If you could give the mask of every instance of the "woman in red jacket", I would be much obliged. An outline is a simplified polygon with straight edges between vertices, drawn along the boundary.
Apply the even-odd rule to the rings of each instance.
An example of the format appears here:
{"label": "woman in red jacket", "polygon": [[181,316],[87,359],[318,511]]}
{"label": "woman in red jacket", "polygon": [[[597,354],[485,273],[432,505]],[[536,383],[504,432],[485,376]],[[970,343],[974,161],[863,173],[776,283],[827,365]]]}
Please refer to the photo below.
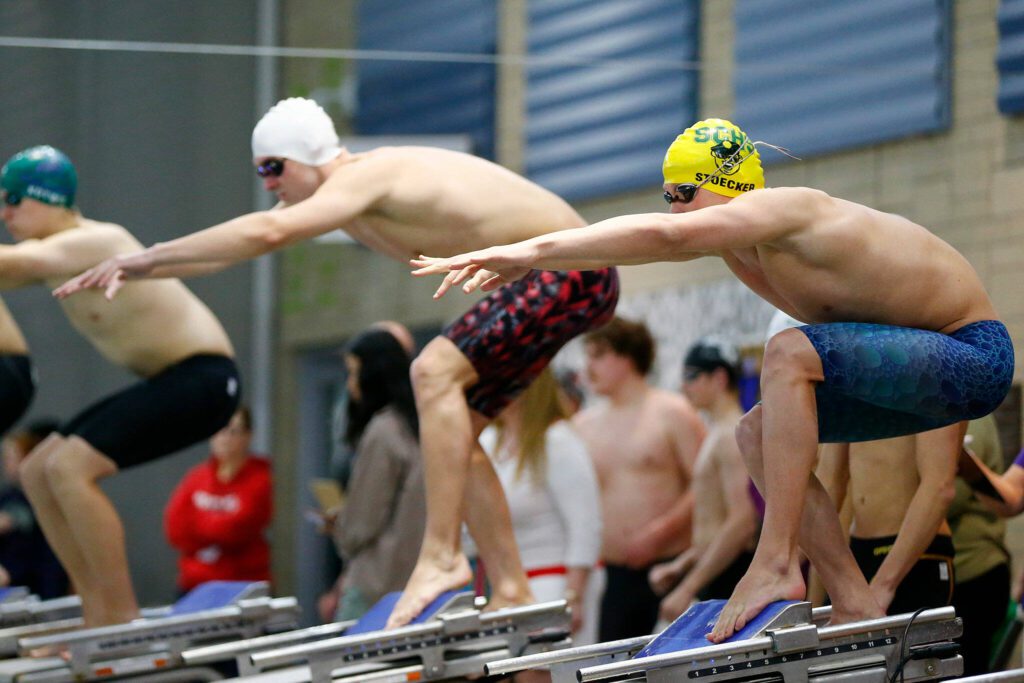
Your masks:
{"label": "woman in red jacket", "polygon": [[226,426],[210,439],[211,457],[191,469],[175,489],[165,511],[165,529],[169,542],[180,551],[178,587],[184,593],[202,582],[214,580],[269,580],[269,547],[264,534],[272,516],[272,491],[270,467],[266,459],[250,455],[251,419],[249,409],[241,407]]}

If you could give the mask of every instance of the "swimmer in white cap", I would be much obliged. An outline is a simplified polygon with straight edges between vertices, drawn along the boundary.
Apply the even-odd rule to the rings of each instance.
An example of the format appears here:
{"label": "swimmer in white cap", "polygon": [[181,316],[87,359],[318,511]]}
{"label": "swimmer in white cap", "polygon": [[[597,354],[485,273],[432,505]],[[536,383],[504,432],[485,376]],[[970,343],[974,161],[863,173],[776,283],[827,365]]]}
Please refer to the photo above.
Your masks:
{"label": "swimmer in white cap", "polygon": [[[256,126],[253,133],[253,163],[266,188],[281,200],[275,210],[248,214],[197,233],[109,260],[56,290],[60,298],[89,287],[103,288],[111,298],[128,278],[179,276],[209,272],[333,230],[342,230],[369,247],[405,262],[423,253],[453,254],[464,249],[516,241],[585,224],[579,215],[558,196],[497,165],[468,154],[427,147],[387,147],[356,155],[340,147],[329,117],[313,101],[295,98],[276,104]],[[476,439],[484,427],[530,383],[566,341],[610,319],[618,296],[618,280],[614,268],[587,271],[541,272],[493,292],[428,344],[414,362],[412,371],[425,464],[428,514],[425,539],[412,577],[388,624],[405,625],[442,592],[464,586],[472,576],[459,542],[463,511],[492,583],[492,608],[533,601],[516,548],[501,484]],[[475,283],[482,283],[488,274],[480,273]]]}

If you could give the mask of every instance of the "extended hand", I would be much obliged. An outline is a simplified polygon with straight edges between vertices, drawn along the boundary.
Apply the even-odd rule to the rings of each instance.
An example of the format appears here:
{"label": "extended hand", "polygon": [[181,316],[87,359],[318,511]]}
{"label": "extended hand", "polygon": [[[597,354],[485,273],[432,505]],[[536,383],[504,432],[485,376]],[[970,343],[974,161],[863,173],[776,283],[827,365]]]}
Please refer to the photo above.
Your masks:
{"label": "extended hand", "polygon": [[92,288],[103,289],[106,298],[111,301],[127,279],[141,278],[150,273],[154,266],[148,250],[135,253],[116,256],[108,259],[79,275],[69,280],[52,292],[56,298],[63,299],[83,290]]}
{"label": "extended hand", "polygon": [[453,286],[463,284],[463,290],[468,293],[479,288],[483,291],[491,291],[506,283],[519,280],[531,270],[536,257],[535,250],[531,247],[520,244],[512,244],[482,250],[447,258],[437,258],[425,256],[411,260],[410,264],[416,268],[412,274],[418,277],[440,274],[444,274],[445,278],[433,298],[439,298]]}

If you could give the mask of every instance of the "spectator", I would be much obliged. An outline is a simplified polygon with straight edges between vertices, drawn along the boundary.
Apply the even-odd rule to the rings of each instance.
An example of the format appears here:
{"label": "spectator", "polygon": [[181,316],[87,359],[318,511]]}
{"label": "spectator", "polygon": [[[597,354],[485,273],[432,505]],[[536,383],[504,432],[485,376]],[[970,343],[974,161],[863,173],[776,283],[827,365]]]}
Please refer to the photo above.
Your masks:
{"label": "spectator", "polygon": [[210,439],[211,457],[191,469],[175,489],[165,511],[165,530],[170,543],[180,552],[178,586],[183,593],[204,582],[214,580],[270,580],[269,549],[265,534],[272,515],[272,488],[270,467],[266,459],[251,454],[249,450],[252,436],[250,411],[243,406],[232,417],[227,426]]}
{"label": "spectator", "polygon": [[599,560],[601,545],[600,493],[595,473],[584,443],[567,420],[555,375],[546,368],[522,395],[505,409],[493,427],[482,433],[481,443],[491,458],[508,500],[516,539],[532,593],[538,601],[565,599],[572,609],[575,644],[596,643],[598,588],[589,585],[592,571]]}
{"label": "spectator", "polygon": [[32,422],[26,427],[11,434],[3,441],[3,468],[6,484],[0,492],[0,564],[7,572],[9,581],[5,585],[24,586],[44,600],[64,596],[68,590],[68,578],[45,538],[20,484],[18,467],[30,451],[58,427],[58,421],[51,419],[40,419]]}
{"label": "spectator", "polygon": [[[947,516],[952,532],[956,581],[953,602],[957,615],[963,619],[964,633],[960,639],[965,675],[974,675],[989,672],[989,658],[993,639],[1004,621],[1010,597],[1010,557],[1004,541],[1006,523],[974,496],[966,482],[958,477],[955,484],[956,492]],[[969,423],[965,444],[988,467],[999,471],[1003,466],[1003,455],[994,417],[989,415]]]}
{"label": "spectator", "polygon": [[354,339],[346,353],[349,401],[346,440],[355,448],[356,456],[345,504],[334,522],[334,540],[346,566],[331,591],[321,598],[320,615],[325,618],[333,611],[336,620],[357,619],[386,593],[402,589],[411,574],[423,535],[426,510],[422,462],[417,440],[418,422],[409,374],[410,360],[408,353],[388,330],[371,328]]}

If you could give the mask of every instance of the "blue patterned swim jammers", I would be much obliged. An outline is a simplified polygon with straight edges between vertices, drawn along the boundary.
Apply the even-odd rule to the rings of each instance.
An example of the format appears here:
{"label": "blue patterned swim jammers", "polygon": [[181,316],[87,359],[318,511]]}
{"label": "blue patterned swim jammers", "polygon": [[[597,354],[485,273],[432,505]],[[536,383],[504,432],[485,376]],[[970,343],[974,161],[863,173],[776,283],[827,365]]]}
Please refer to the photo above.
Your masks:
{"label": "blue patterned swim jammers", "polygon": [[819,437],[820,443],[843,443],[875,440],[922,432],[990,414],[1002,401],[1010,389],[1014,368],[1014,350],[1006,327],[1000,321],[980,321],[965,326],[948,335],[919,329],[864,323],[831,323],[798,327],[812,343],[822,361],[825,380],[816,385]]}

